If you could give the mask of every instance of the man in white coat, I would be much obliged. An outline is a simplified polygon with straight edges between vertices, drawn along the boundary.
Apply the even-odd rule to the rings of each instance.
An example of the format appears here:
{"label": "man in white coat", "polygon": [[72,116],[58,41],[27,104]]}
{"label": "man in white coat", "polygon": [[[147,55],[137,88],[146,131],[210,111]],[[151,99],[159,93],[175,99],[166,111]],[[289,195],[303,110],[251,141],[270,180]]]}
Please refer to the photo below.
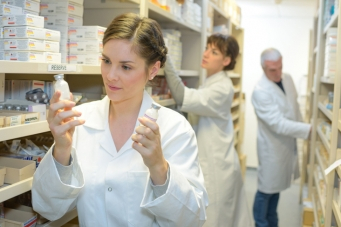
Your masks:
{"label": "man in white coat", "polygon": [[252,103],[254,107],[258,122],[257,143],[257,150],[259,163],[258,172],[258,189],[255,198],[253,209],[253,213],[256,227],[278,227],[277,207],[279,199],[279,193],[289,187],[294,175],[294,179],[299,178],[298,162],[296,142],[296,138],[301,138],[306,139],[310,136],[311,125],[302,122],[302,118],[297,100],[297,93],[292,79],[290,75],[282,73],[282,56],[278,50],[272,48],[264,50],[261,56],[261,63],[264,73],[256,85],[252,95]]}

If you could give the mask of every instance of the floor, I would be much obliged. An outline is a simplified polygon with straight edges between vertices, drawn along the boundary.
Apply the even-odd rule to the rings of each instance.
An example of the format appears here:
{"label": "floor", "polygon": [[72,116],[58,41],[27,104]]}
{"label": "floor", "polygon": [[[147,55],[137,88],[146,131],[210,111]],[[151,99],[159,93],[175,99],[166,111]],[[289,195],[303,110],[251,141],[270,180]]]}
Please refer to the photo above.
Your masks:
{"label": "floor", "polygon": [[[299,190],[300,188],[299,181],[296,181],[290,188],[284,191],[280,195],[280,199],[278,208],[279,220],[279,227],[301,227],[301,223],[302,211],[301,205],[299,203]],[[252,209],[254,198],[257,188],[257,169],[248,168],[246,172],[245,181],[245,187],[250,210],[252,211]]]}

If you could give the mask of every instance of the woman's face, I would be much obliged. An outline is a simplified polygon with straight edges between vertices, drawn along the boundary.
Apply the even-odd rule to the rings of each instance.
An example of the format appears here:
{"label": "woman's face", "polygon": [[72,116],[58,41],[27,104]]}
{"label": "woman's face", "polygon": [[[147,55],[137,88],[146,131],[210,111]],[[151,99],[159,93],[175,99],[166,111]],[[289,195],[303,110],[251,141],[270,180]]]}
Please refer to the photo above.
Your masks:
{"label": "woman's face", "polygon": [[136,54],[132,49],[132,43],[128,40],[119,40],[111,39],[103,46],[103,59],[101,65],[101,71],[107,95],[113,102],[121,102],[138,97],[142,97],[144,87],[147,81],[155,76],[158,70],[154,66],[150,67],[147,74],[146,69],[145,60]]}
{"label": "woman's face", "polygon": [[226,57],[221,53],[219,49],[212,44],[208,44],[205,51],[204,50],[201,66],[209,72],[213,72],[213,73],[221,71],[226,66],[231,62],[230,57]]}

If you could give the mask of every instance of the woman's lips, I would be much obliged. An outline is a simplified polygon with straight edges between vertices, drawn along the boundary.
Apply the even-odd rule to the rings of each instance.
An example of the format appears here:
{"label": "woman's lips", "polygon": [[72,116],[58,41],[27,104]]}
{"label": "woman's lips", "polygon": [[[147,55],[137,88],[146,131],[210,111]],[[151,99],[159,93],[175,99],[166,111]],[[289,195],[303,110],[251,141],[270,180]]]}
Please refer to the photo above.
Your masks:
{"label": "woman's lips", "polygon": [[114,86],[112,86],[108,85],[109,89],[113,91],[116,91],[121,89],[121,88]]}

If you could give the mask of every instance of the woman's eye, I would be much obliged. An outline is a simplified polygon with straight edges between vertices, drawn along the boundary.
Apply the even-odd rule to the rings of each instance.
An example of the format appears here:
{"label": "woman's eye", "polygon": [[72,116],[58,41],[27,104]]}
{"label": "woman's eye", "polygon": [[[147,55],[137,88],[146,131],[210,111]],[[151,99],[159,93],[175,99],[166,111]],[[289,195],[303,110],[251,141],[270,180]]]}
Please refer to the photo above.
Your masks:
{"label": "woman's eye", "polygon": [[107,59],[103,58],[102,61],[106,64],[110,64],[110,61]]}
{"label": "woman's eye", "polygon": [[122,67],[123,69],[128,71],[128,70],[132,69],[128,66],[123,65]]}

